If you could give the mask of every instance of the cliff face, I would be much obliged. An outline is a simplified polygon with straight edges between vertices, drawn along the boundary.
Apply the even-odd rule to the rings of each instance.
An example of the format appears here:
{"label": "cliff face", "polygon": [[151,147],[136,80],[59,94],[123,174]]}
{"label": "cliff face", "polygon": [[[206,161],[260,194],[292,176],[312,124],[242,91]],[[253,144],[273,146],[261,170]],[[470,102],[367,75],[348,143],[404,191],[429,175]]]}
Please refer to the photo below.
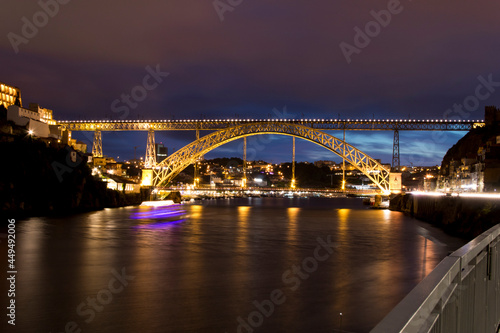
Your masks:
{"label": "cliff face", "polygon": [[142,200],[141,195],[126,195],[121,192],[106,189],[106,184],[92,176],[90,168],[74,150],[65,145],[53,144],[49,147],[43,142],[33,141],[28,137],[8,137],[9,141],[4,138],[0,144],[0,153],[3,158],[0,169],[0,210],[4,214],[14,214],[18,216],[44,215],[58,213],[69,213],[135,204],[139,204]]}
{"label": "cliff face", "polygon": [[479,147],[483,146],[488,140],[495,136],[500,134],[497,128],[492,126],[485,126],[487,127],[477,128],[470,131],[453,146],[449,149],[442,160],[441,169],[441,174],[445,176],[449,176],[449,164],[452,160],[459,161],[463,158],[469,157],[476,158]]}

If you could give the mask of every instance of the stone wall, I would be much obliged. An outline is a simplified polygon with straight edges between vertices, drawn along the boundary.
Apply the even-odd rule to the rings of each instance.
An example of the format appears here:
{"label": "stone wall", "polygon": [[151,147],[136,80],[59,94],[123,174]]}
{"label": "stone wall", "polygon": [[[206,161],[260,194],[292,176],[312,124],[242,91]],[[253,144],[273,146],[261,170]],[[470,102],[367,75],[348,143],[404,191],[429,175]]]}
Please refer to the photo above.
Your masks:
{"label": "stone wall", "polygon": [[472,239],[500,222],[500,199],[492,199],[449,196],[430,196],[422,195],[400,194],[391,199],[390,204],[390,209],[404,212],[416,218],[439,226],[449,233],[459,236]]}

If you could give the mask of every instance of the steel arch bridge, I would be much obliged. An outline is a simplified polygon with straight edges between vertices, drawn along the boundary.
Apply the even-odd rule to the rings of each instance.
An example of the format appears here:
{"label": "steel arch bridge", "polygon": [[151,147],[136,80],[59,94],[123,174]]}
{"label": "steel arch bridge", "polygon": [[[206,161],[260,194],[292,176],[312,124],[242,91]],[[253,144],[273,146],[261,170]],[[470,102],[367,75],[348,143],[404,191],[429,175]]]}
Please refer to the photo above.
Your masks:
{"label": "steel arch bridge", "polygon": [[346,142],[317,129],[298,124],[275,122],[257,122],[255,123],[243,124],[225,128],[202,137],[184,147],[157,164],[155,169],[153,169],[153,186],[159,186],[163,184],[167,184],[187,166],[195,162],[202,156],[208,152],[220,146],[232,141],[249,136],[265,134],[278,134],[291,136],[303,139],[317,144],[333,152],[343,158],[363,173],[385,193],[390,191],[389,178],[390,172],[379,163],[369,156]]}

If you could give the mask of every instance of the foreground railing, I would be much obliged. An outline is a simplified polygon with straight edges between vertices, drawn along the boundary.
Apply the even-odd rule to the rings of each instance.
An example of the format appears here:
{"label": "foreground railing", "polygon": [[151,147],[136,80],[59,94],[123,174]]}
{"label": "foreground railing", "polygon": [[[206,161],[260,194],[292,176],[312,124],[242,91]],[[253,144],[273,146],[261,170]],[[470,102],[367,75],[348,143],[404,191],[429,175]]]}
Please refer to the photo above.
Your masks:
{"label": "foreground railing", "polygon": [[401,301],[370,333],[393,333],[397,332],[434,333],[488,333],[498,332],[500,321],[500,225],[497,225],[479,236],[441,261],[436,268]]}

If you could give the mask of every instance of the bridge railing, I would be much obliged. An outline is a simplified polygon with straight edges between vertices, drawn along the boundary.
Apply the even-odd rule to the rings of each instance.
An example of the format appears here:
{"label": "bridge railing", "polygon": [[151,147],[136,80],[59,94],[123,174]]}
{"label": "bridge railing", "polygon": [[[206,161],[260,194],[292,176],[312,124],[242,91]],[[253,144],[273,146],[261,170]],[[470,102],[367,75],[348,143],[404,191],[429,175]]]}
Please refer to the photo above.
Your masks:
{"label": "bridge railing", "polygon": [[497,225],[479,236],[441,261],[431,273],[420,283],[374,328],[370,333],[394,333],[398,332],[425,333],[429,332],[436,333],[488,333],[498,332],[500,319],[500,225]]}

